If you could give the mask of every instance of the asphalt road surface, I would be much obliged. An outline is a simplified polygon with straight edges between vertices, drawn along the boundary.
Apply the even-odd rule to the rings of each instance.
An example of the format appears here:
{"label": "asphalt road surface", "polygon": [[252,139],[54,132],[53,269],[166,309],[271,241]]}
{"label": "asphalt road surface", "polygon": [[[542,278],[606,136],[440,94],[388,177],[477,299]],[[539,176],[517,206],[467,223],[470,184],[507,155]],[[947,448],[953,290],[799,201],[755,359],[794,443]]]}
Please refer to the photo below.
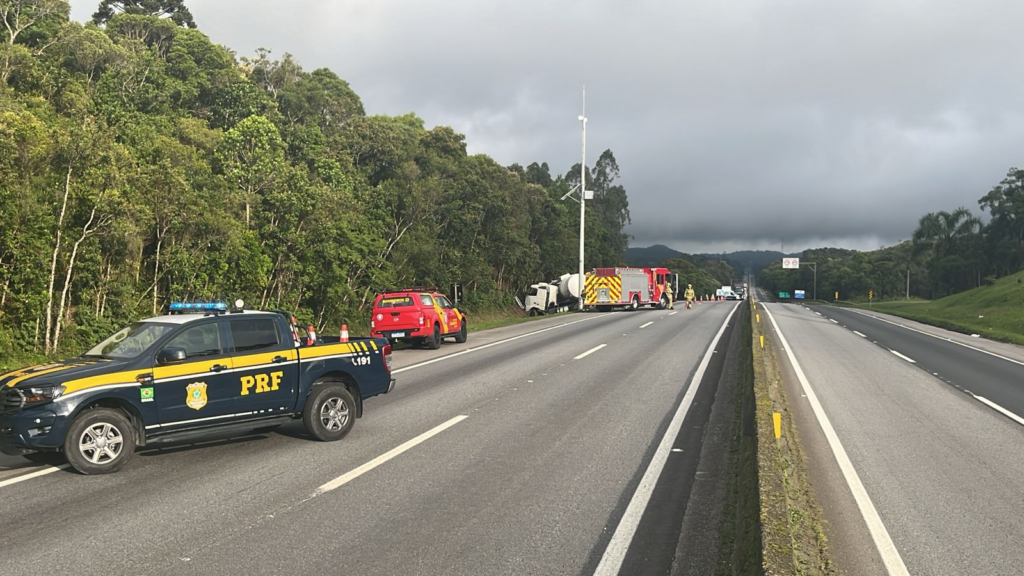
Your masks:
{"label": "asphalt road surface", "polygon": [[1021,349],[998,345],[889,317],[832,307],[763,303],[774,323],[773,340],[783,361],[787,390],[810,461],[810,476],[825,512],[829,539],[843,573],[854,574],[1002,575],[1023,573],[1024,549],[1019,543],[1024,530],[1024,431],[1021,421],[1024,371]]}
{"label": "asphalt road surface", "polygon": [[654,525],[657,506],[684,510],[689,491],[673,495],[675,485],[694,486],[700,448],[730,331],[726,326],[736,302],[697,305],[694,310],[568,315],[471,335],[466,345],[445,344],[441,351],[401,350],[395,356],[397,387],[392,394],[367,401],[364,416],[341,443],[320,443],[307,439],[298,425],[273,432],[144,450],[119,474],[87,477],[20,459],[0,459],[0,574],[335,574],[502,574],[677,573],[679,526]]}

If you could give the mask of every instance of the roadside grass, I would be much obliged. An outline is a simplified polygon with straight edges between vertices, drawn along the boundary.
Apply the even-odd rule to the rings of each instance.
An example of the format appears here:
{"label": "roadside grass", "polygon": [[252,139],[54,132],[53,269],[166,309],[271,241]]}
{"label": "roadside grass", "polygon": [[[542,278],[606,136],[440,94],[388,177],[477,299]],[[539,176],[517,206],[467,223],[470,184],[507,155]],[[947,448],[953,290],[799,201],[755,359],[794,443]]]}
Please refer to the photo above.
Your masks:
{"label": "roadside grass", "polygon": [[862,302],[852,303],[858,308],[883,312],[967,334],[977,334],[991,339],[1024,345],[1024,271],[1000,279],[993,285],[980,287],[933,301],[921,300],[910,300],[866,303]]}
{"label": "roadside grass", "polygon": [[6,351],[0,351],[0,374],[17,370],[22,368],[47,362],[51,358],[40,354],[10,353]]}
{"label": "roadside grass", "polygon": [[[752,301],[752,321],[751,345],[753,352],[753,393],[755,401],[756,466],[759,495],[762,568],[764,574],[794,574],[822,576],[836,574],[836,568],[829,551],[820,508],[806,474],[807,456],[803,449],[782,381],[781,371],[770,340],[771,335],[766,326],[767,318],[758,318],[759,311]],[[781,437],[775,438],[773,413],[780,413],[782,422]],[[759,343],[764,336],[764,349]]]}

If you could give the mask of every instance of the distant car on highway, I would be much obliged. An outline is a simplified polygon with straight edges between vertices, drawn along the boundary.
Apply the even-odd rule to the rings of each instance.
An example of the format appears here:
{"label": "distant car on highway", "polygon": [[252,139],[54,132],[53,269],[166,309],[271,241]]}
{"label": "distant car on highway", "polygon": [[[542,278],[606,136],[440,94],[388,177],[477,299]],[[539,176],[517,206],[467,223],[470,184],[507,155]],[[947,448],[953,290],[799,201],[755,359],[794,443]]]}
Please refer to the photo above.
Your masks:
{"label": "distant car on highway", "polygon": [[465,311],[454,305],[435,288],[416,287],[379,294],[374,301],[371,323],[371,336],[386,338],[391,345],[398,341],[418,345],[425,345],[431,349],[438,349],[443,339],[451,337],[457,343],[465,343],[468,338],[467,316]]}
{"label": "distant car on highway", "polygon": [[0,451],[13,456],[42,451],[62,451],[73,468],[84,474],[112,473],[124,467],[136,448],[154,441],[197,437],[216,429],[269,429],[300,418],[310,436],[321,441],[341,440],[362,414],[363,400],[392,391],[395,382],[391,375],[391,347],[384,339],[356,338],[344,343],[337,337],[301,336],[293,316],[284,312],[245,310],[239,300],[233,308],[223,303],[173,303],[168,314],[137,321],[117,332],[77,358],[35,366],[0,375]]}

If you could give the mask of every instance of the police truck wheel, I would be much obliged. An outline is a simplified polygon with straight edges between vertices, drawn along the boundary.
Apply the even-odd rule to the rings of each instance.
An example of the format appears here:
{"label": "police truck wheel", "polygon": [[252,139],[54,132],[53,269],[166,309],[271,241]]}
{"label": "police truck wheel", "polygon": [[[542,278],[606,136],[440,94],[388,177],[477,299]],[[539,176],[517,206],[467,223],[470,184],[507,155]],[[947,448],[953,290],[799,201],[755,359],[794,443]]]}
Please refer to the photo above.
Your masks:
{"label": "police truck wheel", "polygon": [[132,425],[128,417],[119,410],[107,408],[86,409],[76,417],[65,436],[64,453],[71,467],[82,474],[89,475],[112,473],[120,470],[132,456],[136,445]]}
{"label": "police truck wheel", "polygon": [[336,441],[342,439],[353,427],[356,415],[356,404],[351,394],[343,384],[332,382],[328,382],[314,386],[303,410],[303,422],[306,430],[314,438],[321,441]]}
{"label": "police truck wheel", "polygon": [[459,333],[455,336],[455,342],[460,344],[465,343],[468,339],[468,329],[466,321],[462,319]]}
{"label": "police truck wheel", "polygon": [[433,332],[433,336],[426,340],[427,348],[433,350],[435,350],[439,348],[441,344],[441,337],[440,330],[439,326],[435,323]]}

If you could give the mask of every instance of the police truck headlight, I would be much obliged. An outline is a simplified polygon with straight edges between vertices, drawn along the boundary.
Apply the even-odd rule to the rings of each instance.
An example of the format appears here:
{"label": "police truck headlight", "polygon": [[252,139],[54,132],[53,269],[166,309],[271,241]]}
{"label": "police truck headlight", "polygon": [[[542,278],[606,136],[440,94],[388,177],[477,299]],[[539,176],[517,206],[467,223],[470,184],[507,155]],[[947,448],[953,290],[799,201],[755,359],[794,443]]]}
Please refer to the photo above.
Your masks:
{"label": "police truck headlight", "polygon": [[40,384],[21,389],[24,396],[26,405],[38,404],[55,400],[61,396],[67,389],[63,386],[57,386],[50,384]]}

